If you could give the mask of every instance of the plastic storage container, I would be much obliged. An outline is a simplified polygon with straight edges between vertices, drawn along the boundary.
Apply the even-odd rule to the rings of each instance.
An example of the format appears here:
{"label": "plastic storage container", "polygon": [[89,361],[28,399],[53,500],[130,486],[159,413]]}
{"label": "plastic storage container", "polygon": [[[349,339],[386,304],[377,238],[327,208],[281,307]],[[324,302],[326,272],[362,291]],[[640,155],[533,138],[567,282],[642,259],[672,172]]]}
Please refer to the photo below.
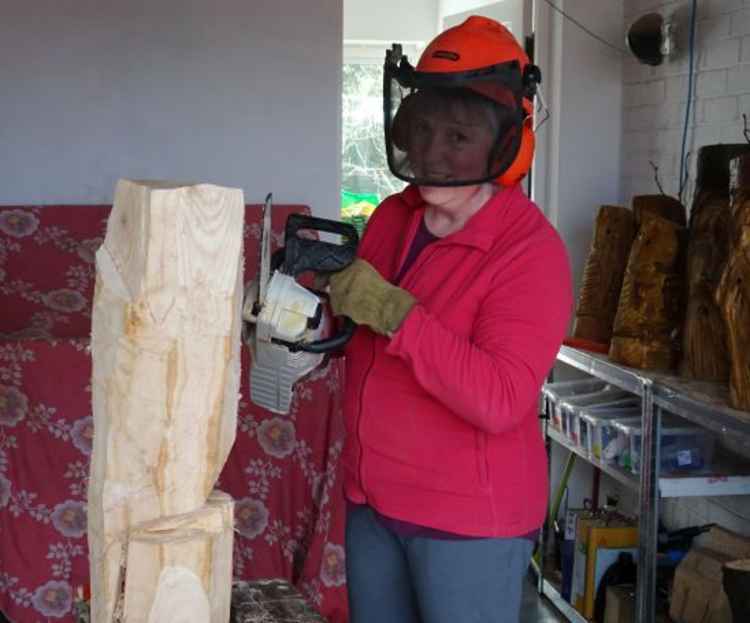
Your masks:
{"label": "plastic storage container", "polygon": [[576,409],[571,416],[572,439],[577,437],[579,446],[584,450],[589,458],[599,458],[601,451],[596,457],[593,452],[594,426],[601,420],[640,415],[641,411],[640,399],[633,395],[604,404],[596,404]]}
{"label": "plastic storage container", "polygon": [[559,431],[562,431],[562,415],[560,409],[560,401],[564,398],[582,394],[586,394],[602,389],[607,386],[604,381],[594,378],[577,379],[577,380],[546,383],[542,388],[542,393],[544,400],[544,405],[550,417],[550,424]]}
{"label": "plastic storage container", "polygon": [[562,431],[574,445],[579,445],[579,429],[577,425],[577,415],[581,408],[596,405],[606,405],[633,395],[613,386],[607,385],[601,390],[585,394],[581,394],[561,399],[559,404],[562,424]]}
{"label": "plastic storage container", "polygon": [[[662,474],[679,472],[703,470],[712,464],[715,440],[714,436],[707,430],[694,426],[674,417],[663,417],[659,442],[660,468]],[[630,422],[619,420],[615,425],[625,447],[619,456],[617,464],[637,475],[640,471],[640,459],[642,439],[642,422]]]}
{"label": "plastic storage container", "polygon": [[620,453],[623,448],[624,440],[618,438],[618,431],[615,427],[615,422],[622,420],[637,423],[641,422],[641,407],[632,407],[611,410],[606,412],[595,413],[589,412],[582,415],[582,420],[587,426],[587,441],[589,458],[595,459],[607,464],[616,464]]}

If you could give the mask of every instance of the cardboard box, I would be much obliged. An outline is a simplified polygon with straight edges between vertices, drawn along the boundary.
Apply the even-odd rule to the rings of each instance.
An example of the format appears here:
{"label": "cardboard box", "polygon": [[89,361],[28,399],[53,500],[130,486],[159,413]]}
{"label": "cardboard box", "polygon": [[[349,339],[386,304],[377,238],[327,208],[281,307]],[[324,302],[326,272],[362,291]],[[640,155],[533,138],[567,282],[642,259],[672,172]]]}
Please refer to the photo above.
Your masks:
{"label": "cardboard box", "polygon": [[693,548],[679,564],[675,574],[670,607],[670,617],[677,623],[733,623],[728,600],[722,588],[722,565],[735,557],[701,548]]}
{"label": "cardboard box", "polygon": [[605,614],[603,623],[635,623],[635,586],[631,585],[624,585],[620,586],[611,586],[607,587]]}
{"label": "cardboard box", "polygon": [[706,533],[698,537],[696,545],[705,549],[708,549],[735,557],[732,559],[750,558],[750,539],[720,527],[715,526]]}
{"label": "cardboard box", "polygon": [[723,590],[723,565],[727,562],[741,558],[750,557],[750,539],[715,526],[706,534],[701,536],[678,566],[675,574],[670,607],[670,616],[675,623],[733,623],[729,602]]}

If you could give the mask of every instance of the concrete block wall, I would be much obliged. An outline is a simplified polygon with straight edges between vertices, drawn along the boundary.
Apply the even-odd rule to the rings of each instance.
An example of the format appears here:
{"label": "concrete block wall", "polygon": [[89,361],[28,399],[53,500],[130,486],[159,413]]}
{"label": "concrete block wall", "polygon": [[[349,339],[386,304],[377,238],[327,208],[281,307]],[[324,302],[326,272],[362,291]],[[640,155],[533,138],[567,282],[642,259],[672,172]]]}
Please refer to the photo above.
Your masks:
{"label": "concrete block wall", "polygon": [[[623,82],[622,201],[628,203],[633,195],[658,192],[650,160],[659,167],[659,176],[665,192],[676,196],[679,190],[679,170],[681,145],[688,90],[688,42],[690,1],[666,2],[655,0],[625,0],[625,28],[642,15],[653,10],[674,16],[678,49],[674,58],[657,67],[639,64],[631,55],[626,58],[623,69]],[[683,200],[689,205],[692,195],[697,151],[704,144],[744,142],[742,112],[750,116],[750,0],[698,0],[694,64],[694,98],[687,139],[689,179],[683,193]]]}
{"label": "concrete block wall", "polygon": [[[644,66],[631,57],[626,58],[623,67],[622,201],[626,206],[633,195],[658,192],[649,160],[657,164],[663,189],[668,194],[677,195],[679,188],[679,161],[688,87],[688,37],[690,1],[660,2],[656,0],[624,0],[625,28],[642,15],[654,9],[674,17],[678,29],[677,42],[679,49],[675,58],[658,67]],[[682,199],[689,208],[692,198],[697,150],[707,144],[744,142],[742,112],[750,118],[750,0],[698,0],[694,59],[695,98],[690,120],[687,145],[690,175]],[[662,517],[669,528],[715,522],[750,537],[750,496],[738,497],[686,498],[662,501]]]}

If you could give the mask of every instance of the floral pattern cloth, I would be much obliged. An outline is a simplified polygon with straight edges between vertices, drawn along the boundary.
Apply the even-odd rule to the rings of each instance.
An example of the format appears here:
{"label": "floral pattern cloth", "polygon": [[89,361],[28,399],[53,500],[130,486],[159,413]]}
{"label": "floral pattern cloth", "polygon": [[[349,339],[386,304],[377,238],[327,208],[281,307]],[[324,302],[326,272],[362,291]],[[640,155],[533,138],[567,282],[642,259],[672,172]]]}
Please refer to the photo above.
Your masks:
{"label": "floral pattern cloth", "polygon": [[[49,621],[74,622],[73,601],[79,589],[88,585],[88,553],[86,539],[86,492],[93,431],[90,388],[91,360],[88,350],[95,271],[94,253],[103,240],[109,206],[48,206],[40,207],[0,207],[0,610],[14,623]],[[241,399],[239,405],[237,439],[216,486],[235,498],[234,574],[237,580],[281,578],[293,583],[311,605],[332,623],[344,623],[347,617],[343,539],[345,511],[338,467],[344,436],[340,387],[343,378],[342,359],[333,359],[297,384],[291,412],[281,417],[247,401],[248,352],[243,347]],[[245,280],[255,277],[258,255],[261,206],[247,206],[245,226]],[[309,210],[303,206],[275,206],[273,217],[273,247],[283,245],[283,226],[289,213]]]}

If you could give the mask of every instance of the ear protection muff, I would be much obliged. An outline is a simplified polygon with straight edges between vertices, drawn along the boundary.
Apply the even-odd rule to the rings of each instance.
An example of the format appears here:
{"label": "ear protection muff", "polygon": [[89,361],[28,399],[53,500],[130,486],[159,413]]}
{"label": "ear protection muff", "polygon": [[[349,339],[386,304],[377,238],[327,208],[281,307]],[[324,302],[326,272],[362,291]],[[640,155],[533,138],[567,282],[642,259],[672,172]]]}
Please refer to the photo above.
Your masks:
{"label": "ear protection muff", "polygon": [[523,107],[525,115],[522,125],[522,133],[520,145],[516,157],[507,170],[495,180],[502,186],[511,186],[521,181],[528,173],[532,165],[535,148],[535,134],[533,128],[533,99],[536,95],[538,86],[542,80],[541,71],[536,65],[528,64],[524,69],[523,76],[524,92]]}
{"label": "ear protection muff", "polygon": [[521,181],[527,174],[531,167],[533,159],[535,147],[535,135],[533,129],[533,120],[531,115],[527,115],[524,120],[522,126],[520,143],[516,157],[503,174],[496,179],[497,183],[505,187],[512,186]]}

